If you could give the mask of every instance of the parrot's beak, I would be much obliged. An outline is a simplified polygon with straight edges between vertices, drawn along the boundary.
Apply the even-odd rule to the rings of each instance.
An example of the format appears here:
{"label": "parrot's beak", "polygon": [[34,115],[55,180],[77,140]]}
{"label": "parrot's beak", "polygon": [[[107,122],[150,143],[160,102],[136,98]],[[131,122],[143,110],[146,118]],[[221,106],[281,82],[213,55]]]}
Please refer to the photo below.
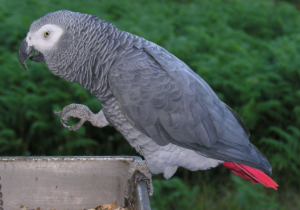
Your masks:
{"label": "parrot's beak", "polygon": [[26,63],[26,61],[29,57],[33,51],[35,49],[31,46],[28,46],[28,44],[26,40],[26,37],[22,42],[19,49],[19,55],[18,53],[19,60],[22,66],[27,70],[28,70]]}

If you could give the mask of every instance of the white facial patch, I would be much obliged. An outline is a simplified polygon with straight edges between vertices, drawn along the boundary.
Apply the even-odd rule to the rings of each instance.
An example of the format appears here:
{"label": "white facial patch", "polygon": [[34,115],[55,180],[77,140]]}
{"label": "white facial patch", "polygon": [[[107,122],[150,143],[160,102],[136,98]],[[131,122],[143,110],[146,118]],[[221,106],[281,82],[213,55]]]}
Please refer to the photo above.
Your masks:
{"label": "white facial patch", "polygon": [[45,51],[54,49],[55,47],[55,45],[58,41],[63,33],[63,29],[56,25],[50,24],[49,24],[42,26],[40,29],[34,32],[32,32],[30,31],[27,35],[26,40],[28,44],[28,46],[32,46],[37,50],[41,52],[45,52]]}

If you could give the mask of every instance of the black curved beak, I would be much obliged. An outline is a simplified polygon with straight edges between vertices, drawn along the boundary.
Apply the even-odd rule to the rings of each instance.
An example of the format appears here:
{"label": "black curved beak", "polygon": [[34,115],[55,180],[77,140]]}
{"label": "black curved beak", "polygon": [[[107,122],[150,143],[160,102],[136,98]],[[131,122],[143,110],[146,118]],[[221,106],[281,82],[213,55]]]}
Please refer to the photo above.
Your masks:
{"label": "black curved beak", "polygon": [[28,70],[28,68],[26,64],[26,61],[29,57],[33,51],[35,49],[31,46],[28,46],[28,44],[26,40],[26,37],[22,42],[19,49],[19,55],[18,53],[19,60],[22,66],[27,70]]}

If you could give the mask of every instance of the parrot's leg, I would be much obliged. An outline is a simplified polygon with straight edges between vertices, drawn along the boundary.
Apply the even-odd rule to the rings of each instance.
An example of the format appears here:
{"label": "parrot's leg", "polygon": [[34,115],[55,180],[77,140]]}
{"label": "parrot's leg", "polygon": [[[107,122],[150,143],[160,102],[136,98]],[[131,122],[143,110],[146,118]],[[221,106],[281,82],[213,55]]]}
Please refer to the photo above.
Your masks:
{"label": "parrot's leg", "polygon": [[148,168],[145,161],[135,161],[131,166],[131,167],[128,172],[127,183],[127,185],[125,189],[125,197],[131,205],[135,196],[136,187],[138,182],[143,181],[146,183],[148,190],[148,194],[150,198],[153,194],[154,189],[152,183],[152,176],[148,169]]}
{"label": "parrot's leg", "polygon": [[[99,113],[95,114],[90,110],[87,106],[79,104],[71,104],[65,107],[61,111],[57,112],[54,111],[54,115],[55,114],[61,117],[61,124],[69,130],[72,131],[76,131],[83,125],[85,121],[90,121],[94,126],[99,127],[104,127],[108,125],[109,125],[109,123],[106,118],[102,110]],[[67,123],[69,117],[79,118],[80,120],[78,123],[72,126],[68,126]]]}

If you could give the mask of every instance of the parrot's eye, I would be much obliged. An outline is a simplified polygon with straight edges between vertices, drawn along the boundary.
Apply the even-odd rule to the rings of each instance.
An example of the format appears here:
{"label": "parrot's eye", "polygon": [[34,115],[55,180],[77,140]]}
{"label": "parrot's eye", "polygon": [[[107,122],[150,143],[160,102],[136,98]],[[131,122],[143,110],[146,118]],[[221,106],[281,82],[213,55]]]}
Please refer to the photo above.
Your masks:
{"label": "parrot's eye", "polygon": [[50,31],[48,31],[44,33],[44,37],[49,37],[50,33]]}

